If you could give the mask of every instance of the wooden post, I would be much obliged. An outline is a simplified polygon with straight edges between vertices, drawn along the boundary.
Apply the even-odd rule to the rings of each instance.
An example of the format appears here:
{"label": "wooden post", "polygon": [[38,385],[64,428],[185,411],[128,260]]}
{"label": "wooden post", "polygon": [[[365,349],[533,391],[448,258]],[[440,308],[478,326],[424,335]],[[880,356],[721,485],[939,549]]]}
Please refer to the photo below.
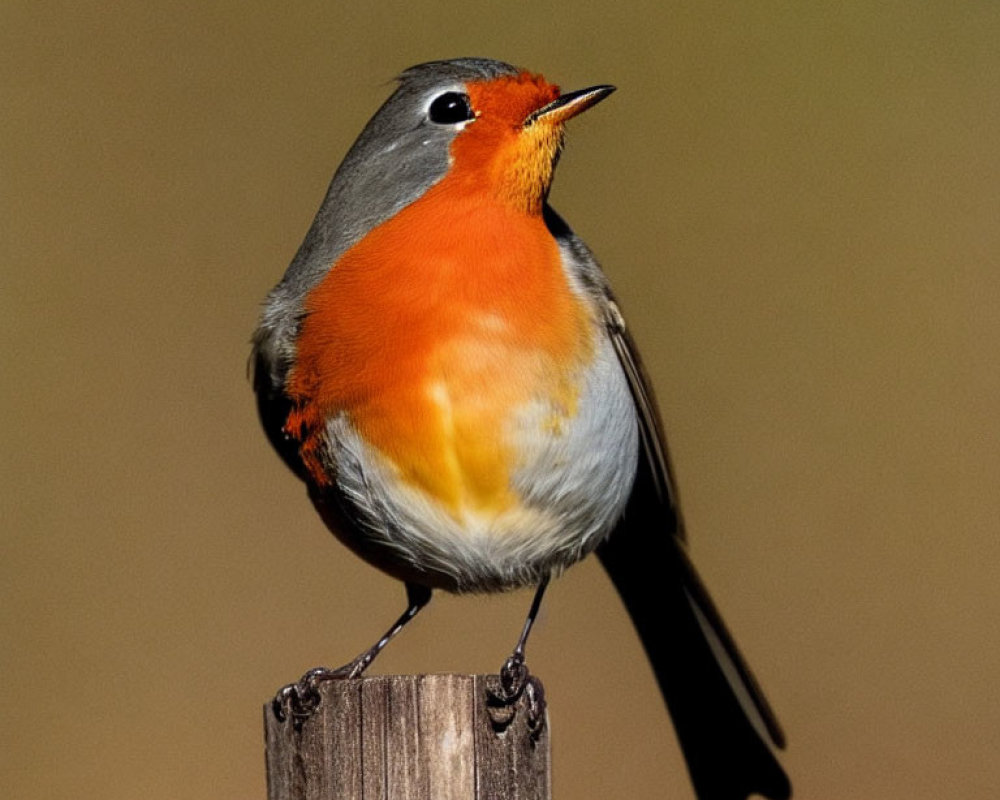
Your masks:
{"label": "wooden post", "polygon": [[536,682],[509,706],[496,702],[497,676],[444,674],[363,677],[359,679],[326,681],[319,685],[321,701],[314,714],[301,724],[277,718],[270,703],[264,707],[268,793],[269,800],[551,800],[549,735],[540,682]]}

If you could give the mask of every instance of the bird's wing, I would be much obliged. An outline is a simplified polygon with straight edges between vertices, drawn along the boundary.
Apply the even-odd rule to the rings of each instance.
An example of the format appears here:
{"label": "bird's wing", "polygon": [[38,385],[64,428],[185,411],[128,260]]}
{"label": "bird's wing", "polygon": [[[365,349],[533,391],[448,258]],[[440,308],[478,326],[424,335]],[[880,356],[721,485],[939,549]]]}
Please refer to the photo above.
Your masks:
{"label": "bird's wing", "polygon": [[675,521],[672,534],[682,541],[686,541],[686,535],[659,410],[652,387],[624,319],[615,300],[608,295],[604,309],[606,327],[622,368],[627,378],[639,419],[640,437],[644,459],[650,470],[650,476],[656,496],[669,510]]}

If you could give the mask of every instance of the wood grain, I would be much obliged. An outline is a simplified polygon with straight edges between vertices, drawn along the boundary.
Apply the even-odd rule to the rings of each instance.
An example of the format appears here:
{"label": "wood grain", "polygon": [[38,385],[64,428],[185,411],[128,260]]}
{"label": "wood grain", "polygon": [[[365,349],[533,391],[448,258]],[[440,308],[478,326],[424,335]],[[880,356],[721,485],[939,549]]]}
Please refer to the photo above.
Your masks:
{"label": "wood grain", "polygon": [[492,699],[497,688],[495,675],[388,675],[320,683],[320,705],[309,719],[297,726],[290,720],[278,720],[269,702],[264,708],[268,791],[269,800],[514,800],[550,800],[550,749],[544,704],[538,704],[542,685],[536,681],[509,707]]}

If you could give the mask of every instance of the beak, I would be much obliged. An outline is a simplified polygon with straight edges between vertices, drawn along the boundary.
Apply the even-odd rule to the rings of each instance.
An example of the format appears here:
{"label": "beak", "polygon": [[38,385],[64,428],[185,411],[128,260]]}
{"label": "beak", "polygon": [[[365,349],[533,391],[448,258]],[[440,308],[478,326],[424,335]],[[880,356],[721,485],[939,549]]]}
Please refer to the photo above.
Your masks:
{"label": "beak", "polygon": [[524,121],[523,127],[529,127],[537,121],[543,121],[549,124],[558,125],[586,110],[607,97],[617,88],[608,84],[596,86],[563,94],[555,100],[543,107],[531,113]]}

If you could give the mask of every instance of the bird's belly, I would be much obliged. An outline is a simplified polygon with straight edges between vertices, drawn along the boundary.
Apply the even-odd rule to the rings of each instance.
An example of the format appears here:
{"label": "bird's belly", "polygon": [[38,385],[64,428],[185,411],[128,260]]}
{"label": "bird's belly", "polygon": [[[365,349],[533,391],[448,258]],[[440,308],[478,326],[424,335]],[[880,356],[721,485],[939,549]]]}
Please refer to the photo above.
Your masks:
{"label": "bird's belly", "polygon": [[471,336],[449,338],[424,356],[422,365],[403,380],[387,385],[363,407],[356,408],[351,419],[397,471],[398,478],[459,521],[477,518],[500,518],[520,502],[511,481],[515,472],[531,465],[545,450],[559,447],[566,429],[573,424],[585,375],[584,364],[559,362],[546,353],[513,345],[500,336]]}
{"label": "bird's belly", "polygon": [[425,581],[457,590],[482,591],[533,583],[545,572],[562,569],[588,553],[609,532],[623,510],[634,477],[638,446],[634,406],[611,346],[601,339],[588,363],[568,368],[534,351],[517,349],[495,336],[455,339],[438,349],[423,367],[424,381],[406,380],[380,393],[364,410],[329,421],[328,435],[337,463],[337,484],[357,521],[348,537],[362,535],[365,549],[374,545],[384,568],[397,561],[407,578],[414,567],[436,577]]}

